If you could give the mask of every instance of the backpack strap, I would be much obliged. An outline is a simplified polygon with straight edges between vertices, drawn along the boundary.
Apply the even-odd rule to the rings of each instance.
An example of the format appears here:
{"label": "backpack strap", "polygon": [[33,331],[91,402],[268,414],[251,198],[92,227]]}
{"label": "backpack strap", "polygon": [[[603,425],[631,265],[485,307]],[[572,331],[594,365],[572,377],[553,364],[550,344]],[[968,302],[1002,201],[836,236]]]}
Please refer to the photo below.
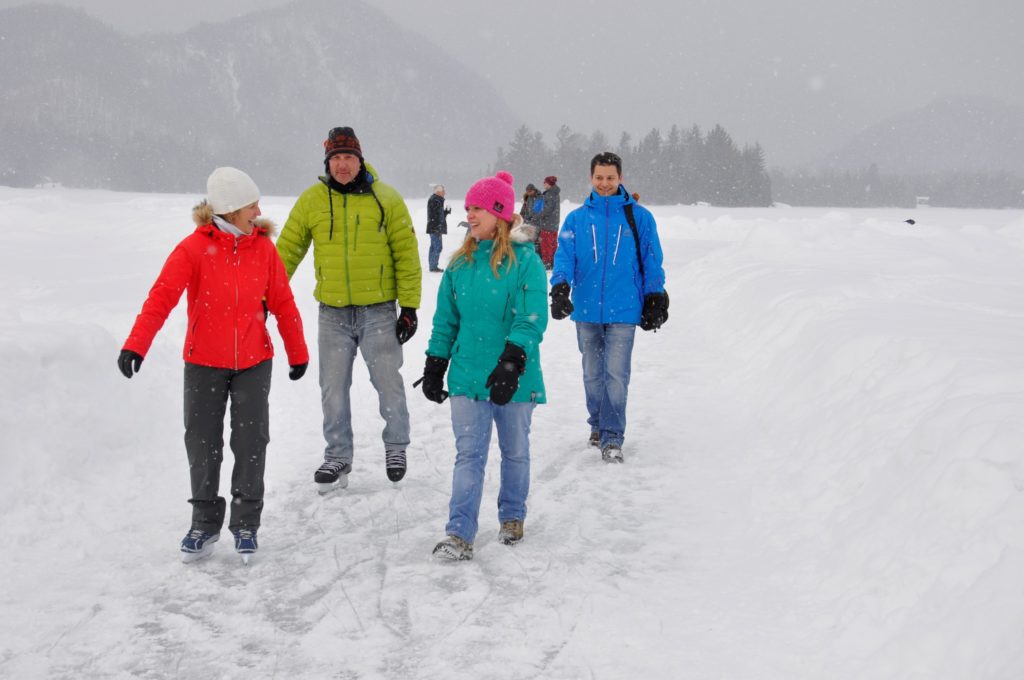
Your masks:
{"label": "backpack strap", "polygon": [[636,247],[639,269],[641,276],[642,282],[645,282],[645,278],[643,260],[641,249],[641,245],[638,230],[633,212],[633,204],[628,203],[624,205],[624,211],[633,235]]}

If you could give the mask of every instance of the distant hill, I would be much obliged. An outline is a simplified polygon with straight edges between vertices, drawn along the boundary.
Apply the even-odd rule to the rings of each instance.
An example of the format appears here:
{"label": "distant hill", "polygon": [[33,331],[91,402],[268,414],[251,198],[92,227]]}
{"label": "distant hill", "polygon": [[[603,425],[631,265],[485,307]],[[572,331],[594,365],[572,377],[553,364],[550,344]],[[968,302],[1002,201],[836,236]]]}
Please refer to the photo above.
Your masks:
{"label": "distant hill", "polygon": [[0,111],[0,184],[27,186],[50,181],[70,186],[143,191],[203,191],[207,174],[217,165],[237,165],[251,174],[264,193],[295,194],[322,173],[322,142],[331,126],[352,125],[361,139],[364,154],[384,180],[415,196],[429,194],[428,182],[444,182],[456,187],[480,176],[519,123],[492,85],[420,36],[401,28],[380,12],[357,0],[298,0],[292,4],[220,24],[203,24],[182,34],[126,37],[77,10],[45,5],[23,6],[0,11],[0,88],[6,101]]}
{"label": "distant hill", "polygon": [[980,172],[995,173],[1008,171],[1024,177],[1024,109],[990,98],[961,96],[938,99],[921,108],[889,118],[869,127],[823,161],[825,167],[838,170],[857,170],[876,164],[881,172],[888,174],[913,175],[945,171]]}

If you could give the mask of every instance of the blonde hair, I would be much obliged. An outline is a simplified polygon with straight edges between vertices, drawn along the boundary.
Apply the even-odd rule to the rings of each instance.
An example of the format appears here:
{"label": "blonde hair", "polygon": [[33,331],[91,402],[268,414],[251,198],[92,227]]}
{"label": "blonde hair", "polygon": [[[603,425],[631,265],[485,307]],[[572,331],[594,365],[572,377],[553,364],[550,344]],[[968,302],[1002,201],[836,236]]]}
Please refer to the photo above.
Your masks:
{"label": "blonde hair", "polygon": [[[517,259],[511,241],[511,231],[522,222],[522,217],[518,214],[514,214],[512,223],[497,217],[497,227],[491,252],[490,264],[495,277],[500,277],[498,269],[502,262],[509,258],[505,268],[507,271]],[[455,269],[468,262],[473,262],[473,255],[479,246],[478,241],[467,232],[467,237],[460,248],[453,254],[450,260],[450,266]]]}

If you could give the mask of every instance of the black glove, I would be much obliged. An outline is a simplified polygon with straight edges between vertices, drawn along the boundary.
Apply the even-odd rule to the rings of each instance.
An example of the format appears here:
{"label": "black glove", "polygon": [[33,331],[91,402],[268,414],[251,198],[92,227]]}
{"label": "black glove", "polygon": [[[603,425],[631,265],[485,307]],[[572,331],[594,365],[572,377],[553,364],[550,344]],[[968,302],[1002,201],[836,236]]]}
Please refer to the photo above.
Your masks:
{"label": "black glove", "polygon": [[118,368],[125,377],[130,379],[133,375],[133,368],[135,373],[139,372],[143,357],[134,351],[122,349],[118,358]]}
{"label": "black glove", "polygon": [[519,376],[525,372],[526,355],[523,349],[507,341],[504,351],[498,359],[498,363],[487,379],[485,387],[490,388],[490,401],[497,405],[507,404],[513,397],[519,385]]}
{"label": "black glove", "polygon": [[640,325],[641,329],[645,331],[656,330],[660,328],[668,319],[669,298],[667,291],[657,293],[649,293],[645,296]]}
{"label": "black glove", "polygon": [[403,344],[409,340],[415,333],[418,325],[416,309],[407,307],[401,307],[401,311],[396,324],[396,333],[399,343]]}
{"label": "black glove", "polygon": [[560,320],[566,318],[574,311],[574,307],[570,299],[570,289],[569,284],[565,282],[561,282],[552,287],[549,294],[551,298],[551,314],[553,319]]}
{"label": "black glove", "polygon": [[448,396],[448,392],[444,390],[444,376],[450,361],[437,357],[428,355],[426,360],[423,376],[413,384],[413,388],[423,383],[423,392],[426,398],[439,404],[444,402]]}
{"label": "black glove", "polygon": [[446,216],[450,214],[451,213],[451,209],[450,207],[446,207],[444,210],[444,215]]}
{"label": "black glove", "polygon": [[308,363],[302,363],[304,364],[293,365],[290,367],[289,374],[289,378],[294,381],[299,380],[305,373],[308,367]]}

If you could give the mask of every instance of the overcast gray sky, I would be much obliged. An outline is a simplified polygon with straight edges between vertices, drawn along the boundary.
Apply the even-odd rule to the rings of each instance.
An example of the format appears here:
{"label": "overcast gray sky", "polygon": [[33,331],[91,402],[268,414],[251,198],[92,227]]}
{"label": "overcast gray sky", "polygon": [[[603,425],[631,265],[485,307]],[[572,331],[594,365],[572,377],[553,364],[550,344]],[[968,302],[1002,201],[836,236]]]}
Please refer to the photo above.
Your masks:
{"label": "overcast gray sky", "polygon": [[[422,33],[490,79],[524,121],[549,139],[562,122],[585,134],[601,128],[614,142],[623,130],[640,137],[655,126],[665,133],[671,124],[711,126],[719,122],[741,143],[761,141],[772,165],[789,165],[809,160],[841,144],[866,125],[950,94],[982,94],[1024,107],[1024,0],[661,0],[522,0],[516,2],[365,0],[408,27]],[[290,0],[176,0],[172,3],[152,3],[135,0],[50,0],[85,10],[107,23],[126,32],[181,31],[201,21],[218,22],[249,12],[285,4]],[[469,94],[452,91],[452,106],[463,105]],[[0,0],[0,8],[33,3],[22,0]],[[385,44],[375,58],[387,58]]]}

